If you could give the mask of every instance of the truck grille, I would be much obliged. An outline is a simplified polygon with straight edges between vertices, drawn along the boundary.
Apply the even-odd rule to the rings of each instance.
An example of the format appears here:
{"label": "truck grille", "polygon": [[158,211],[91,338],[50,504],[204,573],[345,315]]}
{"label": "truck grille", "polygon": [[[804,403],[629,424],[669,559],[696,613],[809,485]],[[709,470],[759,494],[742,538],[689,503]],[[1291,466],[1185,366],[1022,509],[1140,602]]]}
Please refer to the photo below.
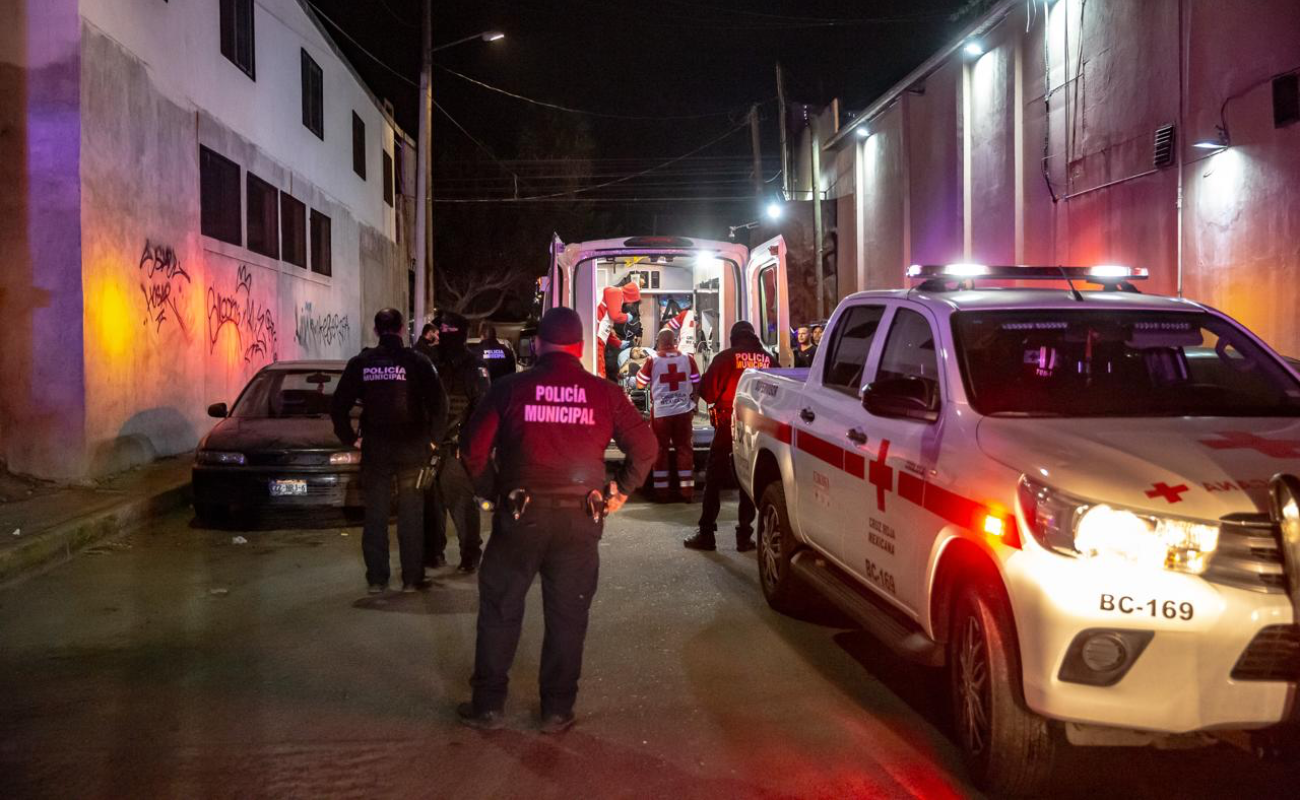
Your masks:
{"label": "truck grille", "polygon": [[1208,581],[1262,593],[1278,594],[1286,592],[1286,583],[1277,527],[1268,514],[1238,513],[1221,517],[1218,547],[1204,576]]}
{"label": "truck grille", "polygon": [[1262,629],[1243,652],[1231,674],[1231,679],[1243,681],[1300,681],[1300,627],[1293,625],[1271,625]]}

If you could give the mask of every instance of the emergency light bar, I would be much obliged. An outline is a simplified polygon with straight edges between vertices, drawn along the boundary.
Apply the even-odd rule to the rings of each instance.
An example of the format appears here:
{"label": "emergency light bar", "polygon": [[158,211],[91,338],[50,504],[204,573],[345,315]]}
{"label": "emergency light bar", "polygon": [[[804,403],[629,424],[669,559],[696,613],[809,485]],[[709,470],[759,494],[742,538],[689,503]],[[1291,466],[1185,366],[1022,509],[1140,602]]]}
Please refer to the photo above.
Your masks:
{"label": "emergency light bar", "polygon": [[1075,266],[986,265],[965,263],[955,263],[946,265],[910,265],[907,270],[907,278],[920,280],[939,279],[961,280],[976,279],[1021,280],[1077,280],[1094,283],[1112,283],[1148,279],[1148,269],[1115,265]]}

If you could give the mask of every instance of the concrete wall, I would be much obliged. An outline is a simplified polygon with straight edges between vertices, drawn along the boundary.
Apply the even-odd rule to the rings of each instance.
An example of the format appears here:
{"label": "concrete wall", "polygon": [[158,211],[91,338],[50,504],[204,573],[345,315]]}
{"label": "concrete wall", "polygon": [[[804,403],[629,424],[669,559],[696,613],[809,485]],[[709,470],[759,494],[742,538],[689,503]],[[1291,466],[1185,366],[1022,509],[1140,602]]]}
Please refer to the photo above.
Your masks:
{"label": "concrete wall", "polygon": [[[855,154],[854,171],[862,196],[854,199],[855,219],[841,217],[840,230],[856,224],[860,254],[859,283],[869,288],[900,286],[906,264],[971,260],[986,263],[1090,264],[1115,263],[1145,266],[1152,272],[1147,291],[1183,295],[1221,308],[1248,324],[1283,352],[1300,355],[1300,290],[1300,125],[1273,128],[1269,77],[1300,67],[1300,4],[1290,0],[1258,0],[1249,7],[1207,0],[1055,0],[1047,5],[1010,3],[1003,21],[981,39],[987,52],[975,59],[955,52],[867,123],[873,135],[864,142],[850,133],[837,147]],[[1177,125],[1179,164],[1157,169],[1152,162],[1155,130],[1166,123]],[[1212,155],[1192,147],[1192,142],[1213,136],[1224,101],[1233,147]],[[1185,200],[1179,210],[1180,176]]]}
{"label": "concrete wall", "polygon": [[[16,112],[5,102],[0,138],[6,172],[0,242],[7,263],[0,303],[17,324],[7,326],[3,354],[7,374],[0,417],[0,444],[13,470],[63,479],[100,475],[190,449],[213,422],[204,413],[209,403],[233,400],[255,370],[280,359],[349,357],[359,349],[374,305],[405,307],[407,292],[394,208],[383,201],[382,151],[392,152],[394,130],[296,0],[264,0],[256,5],[256,82],[220,56],[216,4],[90,0],[46,5],[29,0],[1,0],[32,18],[26,35],[0,38],[0,81],[32,101]],[[241,166],[241,185],[248,171],[331,218],[332,275],[327,276],[200,235],[199,145],[208,147]],[[325,141],[301,126],[299,47],[306,47],[324,70]],[[352,170],[351,121],[353,109],[367,119],[367,179]]]}
{"label": "concrete wall", "polygon": [[82,317],[79,165],[81,144],[79,21],[75,0],[0,0],[0,321],[0,446],[11,470],[67,478],[82,474],[83,415]]}

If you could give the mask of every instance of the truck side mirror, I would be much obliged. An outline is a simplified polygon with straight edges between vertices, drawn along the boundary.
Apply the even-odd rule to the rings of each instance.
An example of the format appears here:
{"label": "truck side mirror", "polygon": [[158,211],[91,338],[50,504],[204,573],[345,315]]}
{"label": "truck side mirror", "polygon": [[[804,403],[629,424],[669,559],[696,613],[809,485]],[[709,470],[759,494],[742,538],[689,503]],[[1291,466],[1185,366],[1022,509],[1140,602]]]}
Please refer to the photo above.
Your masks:
{"label": "truck side mirror", "polygon": [[209,406],[207,412],[210,417],[219,418],[226,418],[229,414],[226,403],[217,403]]}
{"label": "truck side mirror", "polygon": [[913,419],[928,422],[935,422],[938,418],[937,404],[933,403],[931,385],[921,379],[913,378],[892,378],[871,383],[865,388],[862,398],[863,408],[874,416],[893,418]]}

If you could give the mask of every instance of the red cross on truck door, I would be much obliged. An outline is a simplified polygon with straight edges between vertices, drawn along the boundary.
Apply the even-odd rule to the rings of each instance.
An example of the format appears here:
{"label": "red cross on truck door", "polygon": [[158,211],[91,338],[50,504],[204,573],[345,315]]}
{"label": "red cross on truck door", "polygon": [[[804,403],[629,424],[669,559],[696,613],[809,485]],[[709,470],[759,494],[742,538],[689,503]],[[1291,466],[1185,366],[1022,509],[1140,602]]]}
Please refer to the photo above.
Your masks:
{"label": "red cross on truck door", "polygon": [[[923,495],[932,466],[925,454],[927,437],[934,437],[934,425],[922,420],[875,416],[861,409],[861,428],[868,438],[864,476],[849,513],[840,515],[847,527],[844,552],[848,567],[885,597],[913,613],[921,608],[925,585],[924,572],[933,538],[946,522],[925,508]],[[868,384],[884,380],[916,380],[930,387],[937,398],[939,390],[938,369],[932,323],[918,309],[896,307],[888,326],[876,365],[868,365]]]}

